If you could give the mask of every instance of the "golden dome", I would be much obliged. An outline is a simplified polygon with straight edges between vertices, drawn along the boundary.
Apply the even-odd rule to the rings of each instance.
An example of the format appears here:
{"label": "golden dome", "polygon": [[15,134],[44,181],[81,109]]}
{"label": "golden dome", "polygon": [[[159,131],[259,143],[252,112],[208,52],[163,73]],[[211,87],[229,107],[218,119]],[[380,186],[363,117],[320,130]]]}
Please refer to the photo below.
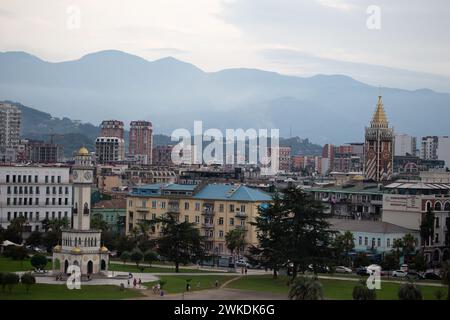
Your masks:
{"label": "golden dome", "polygon": [[89,151],[84,146],[80,148],[78,152],[78,155],[86,156],[89,155]]}
{"label": "golden dome", "polygon": [[81,249],[78,247],[74,247],[71,251],[72,254],[81,254]]}
{"label": "golden dome", "polygon": [[355,180],[360,181],[364,180],[364,176],[360,175],[356,175],[352,178]]}
{"label": "golden dome", "polygon": [[100,248],[100,252],[103,253],[108,253],[109,251],[107,247],[103,246]]}
{"label": "golden dome", "polygon": [[61,250],[61,246],[59,245],[57,245],[53,248],[53,252],[60,252]]}

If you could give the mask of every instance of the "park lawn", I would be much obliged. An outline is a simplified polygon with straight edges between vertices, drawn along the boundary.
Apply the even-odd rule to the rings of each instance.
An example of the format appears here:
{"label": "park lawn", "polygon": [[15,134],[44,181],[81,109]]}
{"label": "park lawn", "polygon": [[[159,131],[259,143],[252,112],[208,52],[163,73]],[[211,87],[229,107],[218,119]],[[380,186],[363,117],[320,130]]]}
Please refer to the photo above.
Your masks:
{"label": "park lawn", "polygon": [[[137,273],[141,273],[140,269],[137,268],[136,265],[109,263],[109,271],[117,271]],[[175,267],[168,268],[164,267],[160,267],[152,266],[153,267],[145,266],[143,272],[144,273],[175,273]],[[181,266],[179,270],[181,274],[182,273],[226,273],[226,271],[220,272],[222,271],[215,271],[203,270],[187,268],[181,268]]]}
{"label": "park lawn", "polygon": [[[276,280],[272,279],[272,276],[248,276],[237,280],[229,284],[227,287],[237,289],[255,291],[259,291],[279,293],[288,295],[289,288],[287,285],[287,277],[280,277]],[[354,281],[338,280],[326,279],[319,279],[323,286],[325,299],[336,300],[352,300],[352,293],[354,286],[358,283]],[[381,290],[377,290],[377,300],[398,300],[397,292],[401,284],[394,283],[383,281],[381,285]],[[439,287],[418,285],[425,300],[431,300],[435,299],[435,292],[439,290]],[[447,289],[441,286],[441,290],[445,294]]]}
{"label": "park lawn", "polygon": [[[190,276],[182,275],[165,275],[160,277],[161,280],[166,282],[163,287],[163,290],[167,293],[171,294],[176,293],[181,293],[186,291],[186,280],[192,279],[190,280],[191,287],[191,291],[195,291],[215,288],[215,283],[216,279],[219,283],[219,286],[225,282],[237,276],[229,276],[217,275],[219,276],[209,275]],[[143,284],[151,290],[152,286],[158,283],[158,281],[145,283]],[[200,286],[196,287],[199,282]]]}
{"label": "park lawn", "polygon": [[[0,256],[0,272],[10,272],[27,271],[34,270],[34,268],[30,263],[30,259],[26,259],[22,261],[17,261],[10,258]],[[47,263],[47,268],[49,264],[50,263]]]}
{"label": "park lawn", "polygon": [[27,293],[25,288],[21,283],[13,288],[10,294],[6,288],[4,293],[0,289],[0,300],[112,300],[132,298],[144,296],[136,290],[125,289],[124,291],[121,291],[118,286],[108,285],[89,285],[81,286],[81,289],[77,290],[70,290],[64,285],[40,284],[36,284],[31,287],[29,293]]}

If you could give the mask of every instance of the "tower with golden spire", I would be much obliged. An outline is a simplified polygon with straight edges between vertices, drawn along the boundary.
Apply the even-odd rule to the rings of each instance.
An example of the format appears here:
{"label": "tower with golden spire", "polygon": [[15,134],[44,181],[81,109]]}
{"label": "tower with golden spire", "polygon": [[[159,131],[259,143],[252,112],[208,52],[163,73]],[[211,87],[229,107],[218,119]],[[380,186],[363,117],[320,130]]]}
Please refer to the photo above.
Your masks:
{"label": "tower with golden spire", "polygon": [[365,134],[365,153],[364,170],[366,179],[371,179],[375,181],[382,181],[391,179],[393,172],[393,152],[394,130],[389,127],[389,123],[385,112],[381,94],[378,98],[377,106],[371,122],[370,127],[366,127]]}

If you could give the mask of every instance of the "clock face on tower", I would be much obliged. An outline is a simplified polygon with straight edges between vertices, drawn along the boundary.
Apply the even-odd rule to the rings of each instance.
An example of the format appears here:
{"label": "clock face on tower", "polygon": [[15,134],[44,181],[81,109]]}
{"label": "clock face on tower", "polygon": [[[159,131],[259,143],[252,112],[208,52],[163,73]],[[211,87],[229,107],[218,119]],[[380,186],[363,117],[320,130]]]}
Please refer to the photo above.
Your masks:
{"label": "clock face on tower", "polygon": [[92,177],[92,176],[91,172],[87,171],[84,173],[84,178],[86,181],[90,181]]}

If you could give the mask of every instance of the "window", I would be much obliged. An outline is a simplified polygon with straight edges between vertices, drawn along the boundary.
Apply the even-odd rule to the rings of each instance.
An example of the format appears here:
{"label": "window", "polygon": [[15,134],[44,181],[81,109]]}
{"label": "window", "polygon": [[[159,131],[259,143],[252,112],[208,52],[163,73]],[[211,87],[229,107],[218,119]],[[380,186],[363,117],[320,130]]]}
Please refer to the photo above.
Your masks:
{"label": "window", "polygon": [[38,185],[36,188],[36,194],[40,194],[40,189]]}
{"label": "window", "polygon": [[155,209],[157,208],[157,201],[152,201],[152,208]]}
{"label": "window", "polygon": [[245,212],[246,205],[245,207],[245,205],[241,205],[240,210],[241,212]]}
{"label": "window", "polygon": [[16,175],[13,175],[12,178],[13,183],[16,183]]}
{"label": "window", "polygon": [[228,211],[233,212],[234,212],[234,207],[235,209],[234,204],[230,204],[229,208],[231,209]]}
{"label": "window", "polygon": [[58,176],[57,178],[57,182],[60,183],[61,183],[61,176]]}
{"label": "window", "polygon": [[56,187],[54,187],[52,188],[52,192],[54,195],[58,192],[56,192]]}
{"label": "window", "polygon": [[48,183],[49,182],[49,178],[47,174],[45,177],[45,183]]}
{"label": "window", "polygon": [[230,218],[229,223],[232,227],[234,224],[234,218]]}
{"label": "window", "polygon": [[50,187],[47,186],[46,189],[46,193],[47,195],[50,194]]}
{"label": "window", "polygon": [[35,219],[37,221],[41,220],[39,218],[39,214],[40,216],[39,212],[36,212]]}
{"label": "window", "polygon": [[7,205],[10,205],[10,198],[7,198]]}
{"label": "window", "polygon": [[55,176],[51,176],[51,182],[52,184],[55,183]]}
{"label": "window", "polygon": [[39,205],[39,198],[35,198],[35,205]]}
{"label": "window", "polygon": [[65,187],[65,193],[66,195],[69,194],[69,187]]}
{"label": "window", "polygon": [[11,219],[11,212],[8,212],[7,215],[7,220],[10,221]]}
{"label": "window", "polygon": [[21,177],[22,176],[18,175],[18,183],[21,183]]}
{"label": "window", "polygon": [[388,248],[391,247],[390,238],[387,238],[387,246]]}
{"label": "window", "polygon": [[49,212],[46,212],[45,216],[47,220],[48,218],[49,220]]}
{"label": "window", "polygon": [[11,194],[11,188],[9,185],[7,188],[7,194]]}
{"label": "window", "polygon": [[220,217],[218,223],[219,225],[223,225],[224,224],[224,220],[223,217]]}
{"label": "window", "polygon": [[6,175],[6,183],[9,183],[10,181],[10,176],[8,175]]}
{"label": "window", "polygon": [[437,232],[435,235],[435,240],[434,241],[435,243],[439,243],[439,235]]}
{"label": "window", "polygon": [[62,194],[63,192],[63,190],[61,186],[59,188],[59,194]]}
{"label": "window", "polygon": [[381,240],[379,237],[377,240],[377,246],[380,247],[381,247]]}
{"label": "window", "polygon": [[364,240],[364,245],[367,246],[368,246],[368,237],[365,237]]}
{"label": "window", "polygon": [[186,211],[189,210],[189,202],[185,202],[184,204],[184,208]]}
{"label": "window", "polygon": [[38,175],[35,175],[34,178],[34,183],[38,183]]}
{"label": "window", "polygon": [[196,215],[198,216],[195,216],[195,221],[196,223],[200,223],[200,216]]}
{"label": "window", "polygon": [[195,205],[195,211],[200,211],[200,203],[196,202]]}
{"label": "window", "polygon": [[156,213],[152,213],[152,220],[155,220],[156,218]]}
{"label": "window", "polygon": [[435,228],[439,228],[440,226],[439,221],[439,217],[436,217],[435,220]]}
{"label": "window", "polygon": [[224,237],[224,233],[223,230],[219,230],[219,237],[222,238]]}
{"label": "window", "polygon": [[166,202],[162,201],[161,204],[161,209],[165,209],[166,207]]}
{"label": "window", "polygon": [[189,222],[189,217],[190,216],[186,215],[185,214],[184,219],[185,222]]}
{"label": "window", "polygon": [[219,206],[219,212],[224,212],[224,204],[221,203]]}

